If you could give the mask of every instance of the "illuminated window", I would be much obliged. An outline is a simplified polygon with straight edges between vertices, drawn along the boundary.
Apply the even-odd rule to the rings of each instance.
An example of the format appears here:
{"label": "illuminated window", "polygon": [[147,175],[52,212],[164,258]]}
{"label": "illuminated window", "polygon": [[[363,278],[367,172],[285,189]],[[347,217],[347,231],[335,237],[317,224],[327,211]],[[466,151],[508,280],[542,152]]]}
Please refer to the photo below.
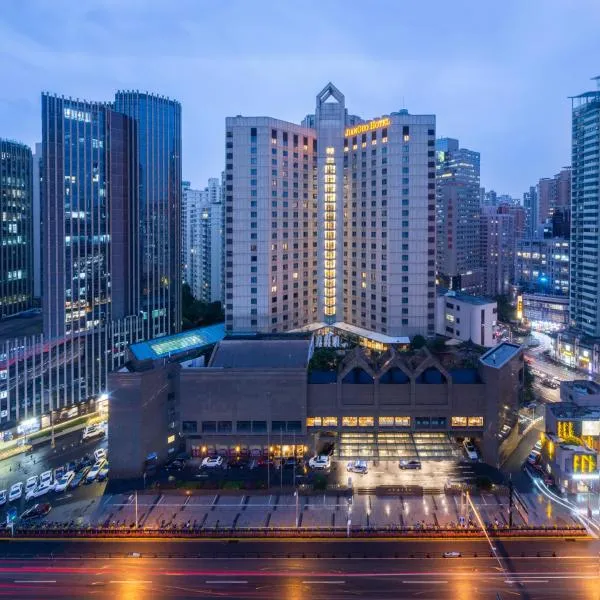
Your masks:
{"label": "illuminated window", "polygon": [[446,320],[450,322],[454,322],[455,321],[455,317],[451,314],[446,314]]}
{"label": "illuminated window", "polygon": [[374,424],[374,417],[363,416],[358,418],[358,425],[361,427],[372,427]]}
{"label": "illuminated window", "polygon": [[388,416],[380,416],[378,420],[379,426],[387,427],[395,425],[394,424],[394,417]]}
{"label": "illuminated window", "polygon": [[175,435],[170,435],[167,439],[167,443],[170,444],[174,443],[175,441]]}
{"label": "illuminated window", "polygon": [[468,427],[483,427],[483,419],[482,415],[477,417],[468,417],[468,419],[467,423]]}
{"label": "illuminated window", "polygon": [[411,418],[407,416],[403,417],[395,417],[395,425],[398,427],[410,427],[411,422]]}
{"label": "illuminated window", "polygon": [[342,426],[349,427],[356,427],[358,424],[358,418],[356,417],[343,417],[342,420]]}
{"label": "illuminated window", "polygon": [[321,426],[322,422],[322,421],[321,417],[308,417],[306,423],[307,427]]}
{"label": "illuminated window", "polygon": [[323,420],[323,426],[327,426],[329,427],[333,426],[337,427],[338,423],[338,418],[336,417],[323,417],[322,422]]}
{"label": "illuminated window", "polygon": [[454,427],[467,427],[468,420],[467,417],[457,416],[453,416],[451,419],[451,426]]}

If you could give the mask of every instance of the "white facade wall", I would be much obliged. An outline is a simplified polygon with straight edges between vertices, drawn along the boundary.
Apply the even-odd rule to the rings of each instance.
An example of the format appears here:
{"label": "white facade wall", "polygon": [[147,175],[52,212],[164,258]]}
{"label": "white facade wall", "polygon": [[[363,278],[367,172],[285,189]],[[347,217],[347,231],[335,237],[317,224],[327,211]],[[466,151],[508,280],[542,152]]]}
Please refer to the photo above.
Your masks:
{"label": "white facade wall", "polygon": [[222,301],[222,218],[221,187],[220,180],[212,177],[208,182],[208,186],[202,190],[184,188],[183,195],[183,231],[184,279],[190,286],[192,293],[196,299],[206,302]]}
{"label": "white facade wall", "polygon": [[451,293],[437,296],[437,305],[436,334],[463,341],[470,341],[480,346],[489,347],[496,345],[496,341],[493,336],[497,319],[497,305],[496,301],[484,302],[478,298],[468,296],[464,294],[455,295]]}
{"label": "white facade wall", "polygon": [[[317,97],[317,111],[304,120],[305,127],[266,117],[233,117],[226,120],[225,231],[225,307],[227,331],[286,331],[317,323],[343,322],[388,336],[432,335],[435,330],[435,115],[410,115],[405,110],[364,122],[366,131],[351,129],[362,121],[346,112],[343,95],[330,83]],[[327,244],[327,232],[335,231],[335,245]],[[326,306],[327,289],[336,302]]]}

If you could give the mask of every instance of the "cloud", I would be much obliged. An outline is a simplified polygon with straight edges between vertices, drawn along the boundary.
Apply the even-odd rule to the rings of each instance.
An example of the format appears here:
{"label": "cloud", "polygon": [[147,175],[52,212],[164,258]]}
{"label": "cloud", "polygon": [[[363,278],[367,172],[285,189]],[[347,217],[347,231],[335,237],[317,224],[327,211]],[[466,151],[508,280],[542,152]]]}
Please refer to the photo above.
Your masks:
{"label": "cloud", "polygon": [[541,176],[551,175],[569,162],[570,105],[567,97],[592,87],[589,77],[598,74],[600,2],[583,0],[570,4],[553,0],[535,1],[505,0],[501,3],[452,2],[406,3],[385,0],[375,3],[356,3],[350,11],[347,2],[304,0],[301,5],[265,1],[127,0],[89,0],[85,2],[35,0],[3,5],[0,27],[0,62],[3,71],[0,92],[0,135],[33,143],[40,138],[40,94],[42,90],[96,100],[110,100],[117,89],[143,89],[180,99],[183,107],[184,177],[199,186],[223,169],[224,118],[230,114],[269,115],[297,122],[314,109],[315,95],[330,79],[345,93],[348,111],[370,118],[405,107],[414,113],[436,113],[438,133],[459,138],[465,146],[481,152],[483,186],[519,195]]}

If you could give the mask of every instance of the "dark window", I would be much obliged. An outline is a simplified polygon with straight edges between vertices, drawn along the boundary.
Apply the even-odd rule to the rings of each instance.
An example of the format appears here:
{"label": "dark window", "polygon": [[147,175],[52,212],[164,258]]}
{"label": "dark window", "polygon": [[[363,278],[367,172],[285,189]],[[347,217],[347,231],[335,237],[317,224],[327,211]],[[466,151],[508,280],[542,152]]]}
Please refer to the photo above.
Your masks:
{"label": "dark window", "polygon": [[430,418],[428,417],[416,417],[415,419],[415,423],[417,428],[429,428],[430,426]]}
{"label": "dark window", "polygon": [[185,433],[197,433],[197,421],[183,421],[182,424],[182,432]]}
{"label": "dark window", "polygon": [[231,433],[233,428],[232,425],[232,421],[218,421],[217,424],[217,429],[219,433]]}
{"label": "dark window", "polygon": [[203,421],[202,424],[202,432],[205,433],[216,433],[217,428],[216,421]]}
{"label": "dark window", "polygon": [[301,421],[287,421],[287,431],[290,432],[301,432]]}
{"label": "dark window", "polygon": [[272,421],[272,431],[275,432],[285,432],[286,428],[286,422],[284,421]]}
{"label": "dark window", "polygon": [[252,421],[252,431],[255,433],[266,433],[267,429],[267,422],[265,421]]}
{"label": "dark window", "polygon": [[251,421],[237,421],[237,432],[250,432],[251,430]]}

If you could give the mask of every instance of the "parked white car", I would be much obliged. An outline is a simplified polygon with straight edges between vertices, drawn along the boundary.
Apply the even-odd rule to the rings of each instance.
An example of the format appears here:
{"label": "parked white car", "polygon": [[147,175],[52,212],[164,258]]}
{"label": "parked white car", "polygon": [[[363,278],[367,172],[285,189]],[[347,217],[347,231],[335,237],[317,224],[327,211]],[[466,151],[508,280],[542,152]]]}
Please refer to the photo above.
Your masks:
{"label": "parked white car", "polygon": [[223,457],[218,456],[216,457],[206,457],[202,460],[201,467],[208,468],[212,468],[221,467],[223,463]]}
{"label": "parked white car", "polygon": [[75,471],[69,471],[58,479],[55,484],[54,489],[57,492],[65,492],[68,486],[73,479],[75,475]]}
{"label": "parked white car", "polygon": [[364,474],[368,473],[368,465],[366,461],[360,460],[356,460],[354,461],[350,461],[347,465],[347,471],[355,473]]}
{"label": "parked white car", "polygon": [[53,474],[52,470],[50,470],[43,472],[40,476],[40,480],[39,485],[42,486],[52,486]]}
{"label": "parked white car", "polygon": [[105,449],[101,448],[100,448],[94,451],[94,457],[96,462],[107,458],[107,454]]}
{"label": "parked white car", "polygon": [[309,467],[318,470],[322,470],[329,469],[331,465],[331,460],[329,456],[320,455],[322,456],[316,456],[312,457],[309,461]]}
{"label": "parked white car", "polygon": [[88,473],[86,477],[86,483],[90,483],[94,481],[98,475],[98,474],[103,467],[107,460],[102,459],[94,464],[90,471]]}
{"label": "parked white car", "polygon": [[26,493],[38,486],[38,477],[36,476],[32,476],[27,479],[25,485],[25,491]]}
{"label": "parked white car", "polygon": [[471,460],[478,460],[479,456],[475,447],[473,443],[469,440],[464,440],[463,445],[468,458]]}
{"label": "parked white car", "polygon": [[7,501],[7,490],[1,490],[0,493],[0,506],[3,506]]}
{"label": "parked white car", "polygon": [[34,498],[40,497],[46,494],[52,490],[53,486],[49,484],[44,484],[40,483],[37,487],[33,489],[26,493],[25,500],[28,501]]}
{"label": "parked white car", "polygon": [[22,497],[23,489],[23,482],[18,482],[14,484],[10,487],[8,501],[10,502],[20,499]]}

